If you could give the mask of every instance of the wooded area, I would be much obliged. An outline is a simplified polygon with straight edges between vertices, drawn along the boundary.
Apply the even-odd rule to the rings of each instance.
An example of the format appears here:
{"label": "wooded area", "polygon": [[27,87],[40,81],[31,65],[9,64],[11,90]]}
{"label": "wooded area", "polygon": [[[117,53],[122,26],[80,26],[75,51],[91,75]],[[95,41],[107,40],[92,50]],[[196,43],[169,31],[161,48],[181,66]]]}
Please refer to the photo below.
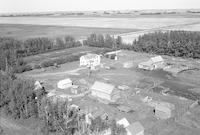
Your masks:
{"label": "wooded area", "polygon": [[178,31],[169,31],[165,32],[158,32],[146,34],[142,36],[140,36],[138,40],[133,42],[133,50],[136,51],[149,53],[153,53],[157,54],[173,56],[177,57],[192,58],[200,58],[200,32],[179,31]]}

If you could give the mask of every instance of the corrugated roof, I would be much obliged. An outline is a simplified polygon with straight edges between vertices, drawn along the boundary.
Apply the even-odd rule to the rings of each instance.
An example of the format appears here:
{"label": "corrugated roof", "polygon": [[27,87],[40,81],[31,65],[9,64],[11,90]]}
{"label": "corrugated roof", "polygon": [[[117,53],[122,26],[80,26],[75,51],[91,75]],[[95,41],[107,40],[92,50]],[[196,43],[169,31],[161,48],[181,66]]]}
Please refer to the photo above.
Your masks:
{"label": "corrugated roof", "polygon": [[102,92],[107,94],[111,94],[115,87],[114,85],[101,82],[97,81],[95,81],[95,82],[91,88],[93,90]]}
{"label": "corrugated roof", "polygon": [[150,58],[152,62],[160,62],[164,61],[162,57],[161,56],[158,56]]}
{"label": "corrugated roof", "polygon": [[138,133],[145,130],[144,129],[144,128],[140,122],[137,122],[133,123],[126,128],[133,134],[131,135],[136,135]]}

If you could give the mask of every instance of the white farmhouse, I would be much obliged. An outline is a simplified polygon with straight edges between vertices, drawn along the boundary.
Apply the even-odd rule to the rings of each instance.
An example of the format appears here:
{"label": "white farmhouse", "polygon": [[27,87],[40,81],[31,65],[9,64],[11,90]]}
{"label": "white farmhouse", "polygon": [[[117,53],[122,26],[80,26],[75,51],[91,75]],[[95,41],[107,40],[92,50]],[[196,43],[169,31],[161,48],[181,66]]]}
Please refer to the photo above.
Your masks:
{"label": "white farmhouse", "polygon": [[81,56],[80,59],[80,66],[91,66],[89,67],[93,66],[94,67],[100,65],[101,58],[100,55],[94,54],[89,53],[89,54]]}
{"label": "white farmhouse", "polygon": [[113,93],[115,86],[111,84],[104,83],[102,82],[96,81],[91,88],[92,92],[91,95],[95,97],[97,97],[108,100],[112,100],[113,94],[115,93]]}
{"label": "white farmhouse", "polygon": [[163,68],[164,64],[164,60],[161,56],[157,56],[155,57],[149,58],[151,59],[145,62],[142,62],[138,64],[138,68],[148,70],[153,70],[161,68]]}

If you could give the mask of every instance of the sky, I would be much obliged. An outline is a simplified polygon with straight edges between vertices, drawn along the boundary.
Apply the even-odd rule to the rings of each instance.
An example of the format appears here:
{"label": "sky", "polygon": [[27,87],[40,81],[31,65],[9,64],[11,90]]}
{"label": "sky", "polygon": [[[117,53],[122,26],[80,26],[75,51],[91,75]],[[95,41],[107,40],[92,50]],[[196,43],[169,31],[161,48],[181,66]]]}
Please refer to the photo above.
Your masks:
{"label": "sky", "polygon": [[0,13],[4,13],[23,12],[36,12],[57,11],[79,11],[98,10],[126,10],[131,9],[135,10],[146,9],[200,9],[200,0],[0,0]]}

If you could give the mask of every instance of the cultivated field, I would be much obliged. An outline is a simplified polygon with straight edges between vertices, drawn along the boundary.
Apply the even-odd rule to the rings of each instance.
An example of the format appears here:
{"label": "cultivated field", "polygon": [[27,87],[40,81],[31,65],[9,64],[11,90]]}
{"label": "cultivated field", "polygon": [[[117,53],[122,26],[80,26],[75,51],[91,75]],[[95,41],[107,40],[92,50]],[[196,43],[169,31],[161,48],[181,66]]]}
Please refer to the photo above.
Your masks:
{"label": "cultivated field", "polygon": [[56,37],[60,36],[69,35],[76,37],[78,39],[83,39],[90,34],[94,33],[101,34],[109,34],[117,36],[119,35],[123,37],[124,42],[131,43],[135,39],[137,39],[139,35],[142,35],[146,33],[161,30],[184,30],[199,31],[200,18],[194,17],[191,14],[191,17],[185,17],[181,16],[173,17],[157,17],[153,16],[149,17],[150,16],[129,17],[125,18],[125,17],[77,17],[22,17],[0,17],[0,36],[7,36],[14,37],[22,39],[32,37]]}
{"label": "cultivated field", "polygon": [[45,37],[52,38],[61,37],[69,35],[77,39],[80,39],[85,38],[91,34],[93,33],[100,34],[112,34],[110,35],[117,34],[131,32],[136,31],[140,31],[136,29],[131,29],[105,28],[100,28],[96,27],[96,28],[87,27],[83,27],[65,26],[53,26],[43,25],[25,24],[0,24],[0,36],[6,37],[4,36],[13,37],[19,39],[24,39],[38,37]]}

